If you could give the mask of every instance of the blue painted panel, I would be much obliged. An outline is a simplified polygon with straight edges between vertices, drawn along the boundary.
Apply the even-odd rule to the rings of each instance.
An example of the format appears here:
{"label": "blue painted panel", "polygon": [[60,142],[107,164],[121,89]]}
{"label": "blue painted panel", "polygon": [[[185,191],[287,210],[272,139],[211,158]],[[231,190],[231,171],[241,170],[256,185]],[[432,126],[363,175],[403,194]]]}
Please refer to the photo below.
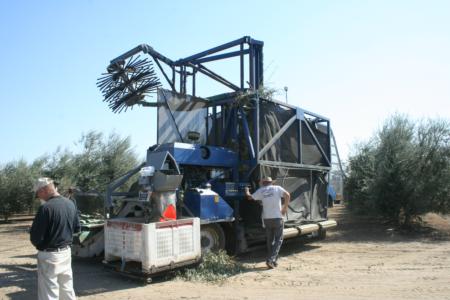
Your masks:
{"label": "blue painted panel", "polygon": [[195,144],[177,143],[170,143],[159,146],[156,152],[167,151],[174,157],[178,165],[196,165],[201,166],[224,167],[233,167],[237,166],[238,158],[238,154],[226,148],[221,147],[207,146]]}
{"label": "blue painted panel", "polygon": [[229,206],[225,200],[216,193],[210,190],[195,189],[197,190],[193,190],[185,192],[184,203],[189,210],[193,213],[195,217],[198,217],[203,220],[211,220],[209,221],[224,219],[228,219],[233,217],[233,209]]}
{"label": "blue painted panel", "polygon": [[249,183],[239,182],[213,182],[215,181],[211,182],[212,188],[215,192],[216,192],[223,198],[228,200],[233,199],[240,199],[245,197],[245,188],[248,184]]}

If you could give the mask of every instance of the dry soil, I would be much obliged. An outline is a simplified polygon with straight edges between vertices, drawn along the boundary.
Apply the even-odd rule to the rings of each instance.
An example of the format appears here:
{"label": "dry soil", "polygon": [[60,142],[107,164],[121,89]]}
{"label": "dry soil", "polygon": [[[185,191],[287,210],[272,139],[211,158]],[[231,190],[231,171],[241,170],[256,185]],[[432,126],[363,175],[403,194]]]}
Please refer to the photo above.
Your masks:
{"label": "dry soil", "polygon": [[[162,278],[147,285],[107,272],[99,260],[73,260],[75,289],[79,299],[215,299],[364,299],[450,299],[450,217],[430,214],[423,217],[427,225],[414,233],[405,232],[373,219],[351,216],[343,206],[331,208],[331,216],[339,222],[338,228],[329,233],[326,240],[304,243],[297,241],[283,244],[278,269],[267,270],[264,263],[264,250],[258,251],[238,258],[245,265],[245,271],[221,283],[186,282],[171,278]],[[27,230],[30,225],[30,220],[17,220],[9,224],[0,224],[0,299],[36,299],[36,251],[29,242]]]}

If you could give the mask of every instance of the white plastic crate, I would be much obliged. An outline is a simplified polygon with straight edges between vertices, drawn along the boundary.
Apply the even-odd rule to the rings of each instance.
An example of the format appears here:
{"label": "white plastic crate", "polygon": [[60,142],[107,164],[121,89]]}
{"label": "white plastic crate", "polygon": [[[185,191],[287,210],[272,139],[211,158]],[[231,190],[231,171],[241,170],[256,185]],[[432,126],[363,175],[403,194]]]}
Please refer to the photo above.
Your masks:
{"label": "white plastic crate", "polygon": [[201,258],[200,235],[200,220],[197,218],[193,218],[145,224],[139,219],[125,218],[108,219],[105,225],[105,260],[108,262],[119,260],[127,262],[134,261],[142,263],[142,271],[149,273],[153,273],[162,267],[180,265],[184,262],[191,261],[197,261]]}

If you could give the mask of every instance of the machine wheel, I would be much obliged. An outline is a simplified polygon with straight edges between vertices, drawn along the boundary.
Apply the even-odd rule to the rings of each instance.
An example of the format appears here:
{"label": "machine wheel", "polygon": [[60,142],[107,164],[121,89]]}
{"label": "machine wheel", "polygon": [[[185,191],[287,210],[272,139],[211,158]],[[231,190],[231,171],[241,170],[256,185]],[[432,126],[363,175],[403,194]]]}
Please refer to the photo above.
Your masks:
{"label": "machine wheel", "polygon": [[211,252],[209,251],[216,252],[225,248],[225,235],[223,230],[219,224],[206,224],[201,226],[201,241],[200,239],[202,253]]}

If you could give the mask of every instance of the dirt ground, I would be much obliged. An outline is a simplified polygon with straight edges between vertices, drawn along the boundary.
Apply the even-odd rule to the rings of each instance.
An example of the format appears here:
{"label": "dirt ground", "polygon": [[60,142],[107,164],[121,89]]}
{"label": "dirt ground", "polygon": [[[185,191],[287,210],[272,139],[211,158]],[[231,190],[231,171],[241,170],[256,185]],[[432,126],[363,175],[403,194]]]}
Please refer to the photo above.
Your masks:
{"label": "dirt ground", "polygon": [[[264,254],[263,250],[238,258],[244,263],[245,271],[219,284],[188,282],[175,279],[161,279],[147,285],[107,272],[99,261],[87,260],[73,260],[75,289],[79,299],[221,299],[398,299],[450,299],[450,218],[432,214],[425,216],[426,227],[413,234],[400,231],[385,224],[369,219],[351,216],[342,205],[331,209],[330,215],[339,222],[338,228],[329,234],[326,240],[307,243],[293,242],[283,244],[278,268],[268,271],[264,264]],[[17,221],[11,224],[0,224],[0,299],[36,299],[36,252],[28,240],[27,228],[31,221]]]}

